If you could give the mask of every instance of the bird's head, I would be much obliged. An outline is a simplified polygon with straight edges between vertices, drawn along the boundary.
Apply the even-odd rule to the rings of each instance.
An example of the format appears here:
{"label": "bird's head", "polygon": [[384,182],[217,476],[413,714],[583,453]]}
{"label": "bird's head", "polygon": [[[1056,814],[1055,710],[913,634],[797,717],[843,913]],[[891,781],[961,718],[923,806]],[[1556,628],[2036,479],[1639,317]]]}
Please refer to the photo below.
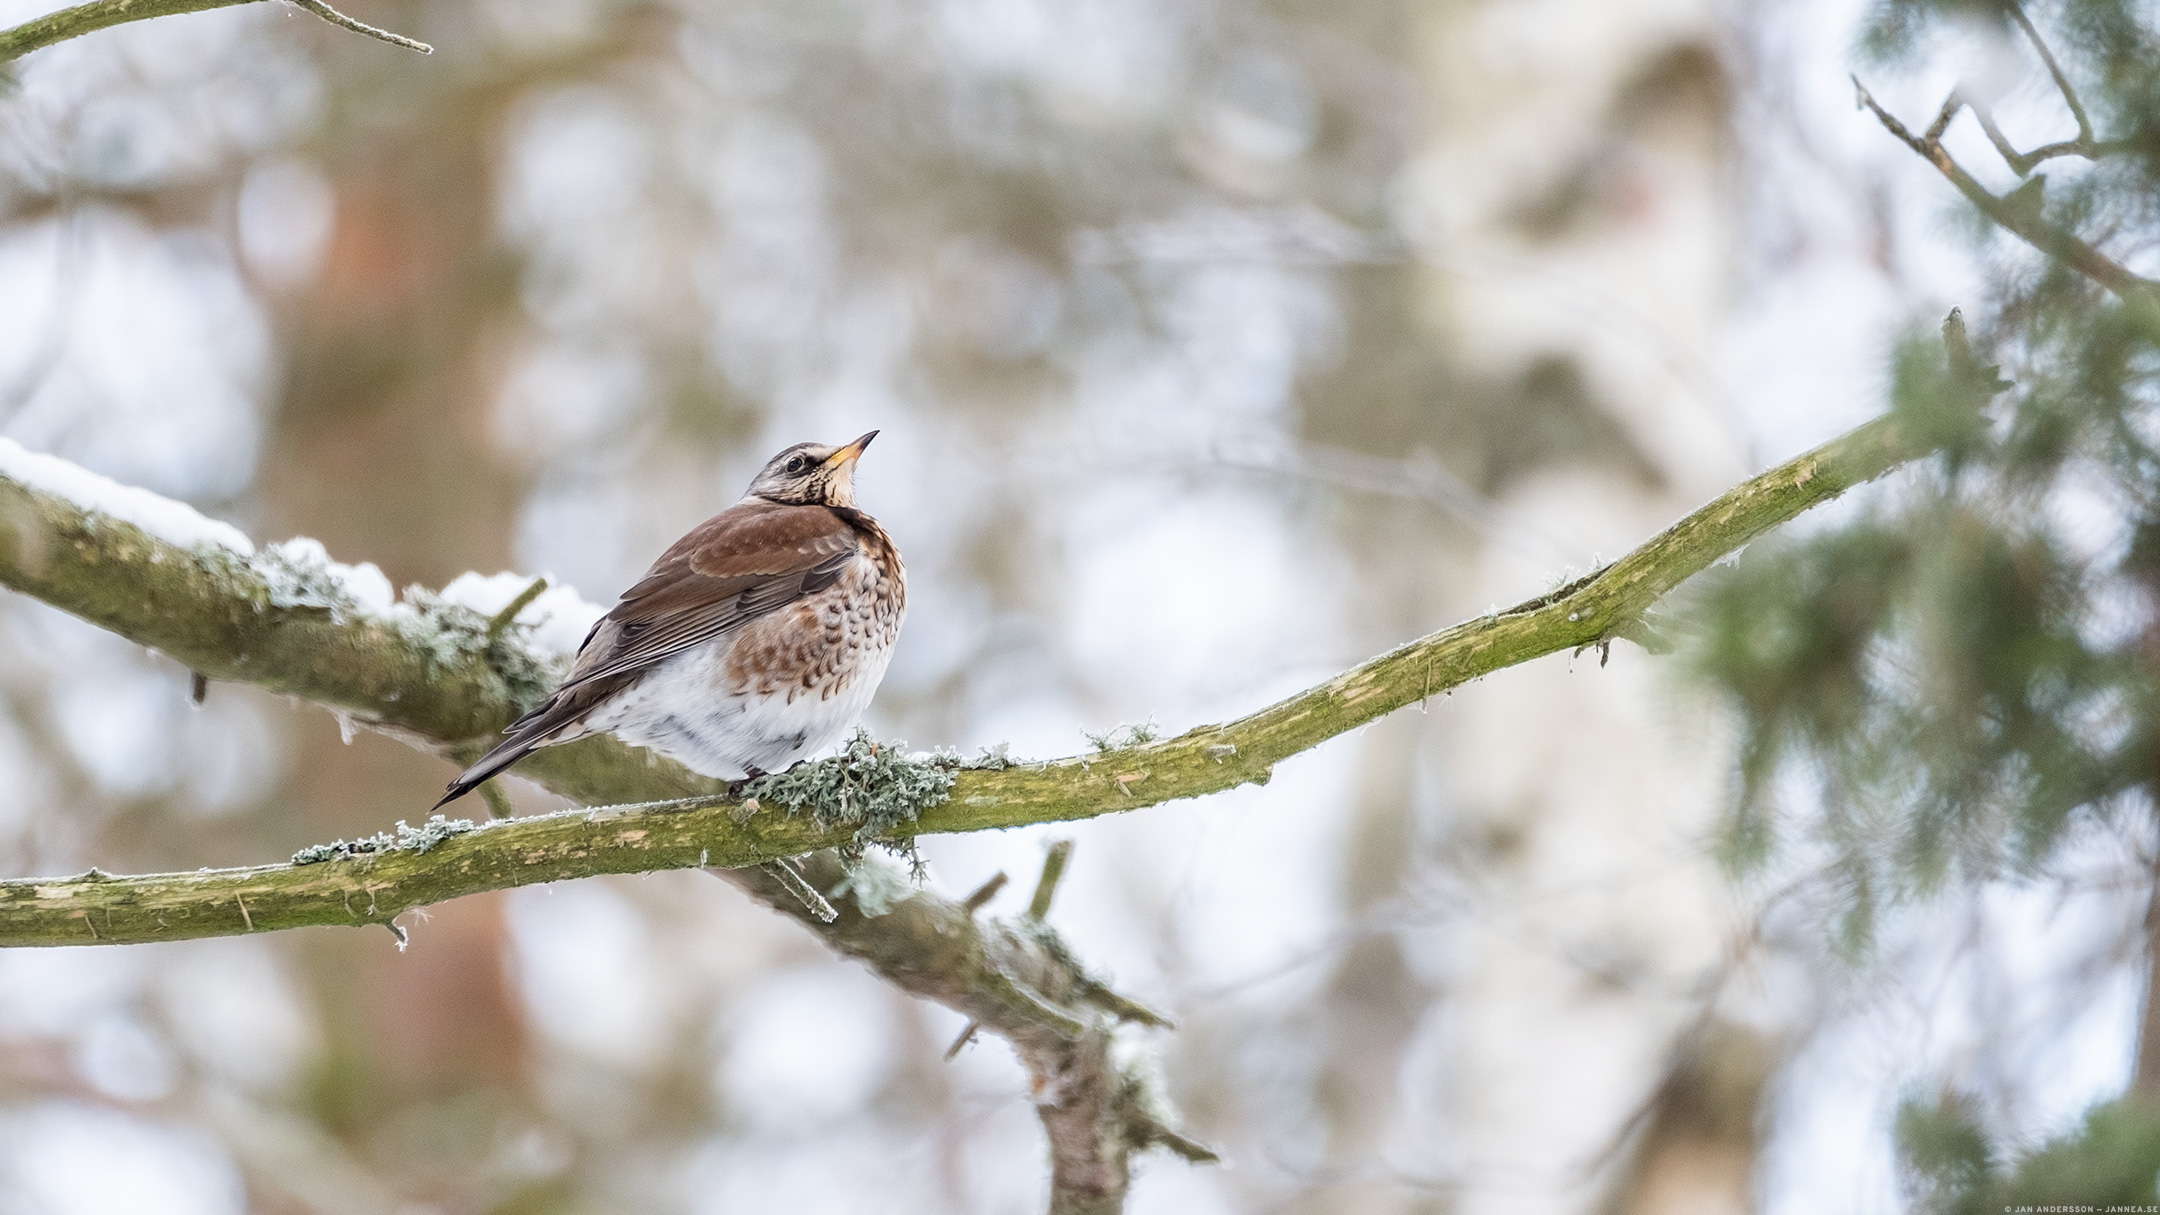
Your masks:
{"label": "bird's head", "polygon": [[808,443],[793,445],[774,456],[751,483],[748,496],[786,504],[852,507],[854,503],[853,476],[855,462],[879,432],[874,430],[843,446]]}

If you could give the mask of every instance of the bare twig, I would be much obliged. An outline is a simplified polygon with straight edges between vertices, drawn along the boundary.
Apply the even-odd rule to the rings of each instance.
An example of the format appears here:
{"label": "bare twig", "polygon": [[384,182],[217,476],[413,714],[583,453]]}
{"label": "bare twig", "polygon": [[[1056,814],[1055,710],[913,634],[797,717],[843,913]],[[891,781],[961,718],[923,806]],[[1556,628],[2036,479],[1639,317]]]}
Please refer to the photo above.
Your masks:
{"label": "bare twig", "polygon": [[1960,107],[1970,107],[1991,144],[2020,178],[2029,175],[2033,168],[2050,159],[2073,155],[2092,160],[2127,150],[2131,146],[2128,140],[2100,141],[2096,137],[2088,115],[2073,85],[2020,5],[2013,3],[2005,6],[2041,58],[2079,129],[2076,138],[2047,144],[2026,152],[2019,152],[1998,125],[1990,107],[1961,88],[1953,90],[1937,120],[1925,138],[1931,142],[1938,140]]}
{"label": "bare twig", "polygon": [[991,901],[1008,883],[1008,877],[1003,871],[999,871],[966,897],[962,905],[971,915],[977,912]]}
{"label": "bare twig", "polygon": [[2073,116],[2079,131],[2078,139],[2072,142],[2082,154],[2089,157],[2093,155],[2094,132],[2088,116],[2074,88],[2038,31],[2022,9],[2022,5],[2013,1],[2007,7],[2012,17],[2027,37],[2044,63]]}
{"label": "bare twig", "polygon": [[785,858],[767,863],[759,868],[776,880],[777,884],[799,903],[820,923],[831,924],[837,919],[838,913],[820,891],[808,882],[791,859]]}
{"label": "bare twig", "polygon": [[432,54],[433,48],[429,45],[373,26],[350,17],[332,7],[323,0],[289,0],[293,4],[310,12],[330,23],[384,42],[423,54]]}
{"label": "bare twig", "polygon": [[970,1019],[944,1053],[943,1061],[950,1062],[970,1043],[975,1039],[980,1029],[980,1023]]}
{"label": "bare twig", "polygon": [[1171,1151],[1193,1164],[1217,1164],[1221,1162],[1220,1154],[1206,1145],[1150,1120],[1144,1125],[1150,1142]]}
{"label": "bare twig", "polygon": [[1855,76],[1853,80],[1860,104],[1874,114],[1885,129],[1938,169],[1954,186],[1995,223],[2021,237],[2041,252],[2089,278],[2117,296],[2146,329],[2160,335],[2160,285],[2134,273],[2073,234],[2042,221],[2038,208],[2015,205],[2009,198],[1994,195],[1969,174],[1943,147],[1939,138],[1964,101],[1961,94],[1953,91],[1925,136],[1917,136],[1880,105]]}
{"label": "bare twig", "polygon": [[1027,912],[1030,917],[1039,921],[1046,920],[1057,888],[1063,876],[1074,846],[1070,837],[1053,842],[1047,849],[1041,874]]}
{"label": "bare twig", "polygon": [[544,577],[537,577],[488,622],[487,635],[491,641],[499,639],[521,612],[548,589],[548,580]]}

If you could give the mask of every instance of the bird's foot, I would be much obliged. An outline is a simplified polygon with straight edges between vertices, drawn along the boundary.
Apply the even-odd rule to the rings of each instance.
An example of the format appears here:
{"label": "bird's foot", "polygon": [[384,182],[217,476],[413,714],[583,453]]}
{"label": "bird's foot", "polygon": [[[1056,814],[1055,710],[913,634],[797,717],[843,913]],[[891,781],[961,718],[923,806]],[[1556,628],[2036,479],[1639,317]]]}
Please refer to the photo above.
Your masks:
{"label": "bird's foot", "polygon": [[752,782],[770,774],[755,766],[745,766],[745,777],[728,782],[727,793],[730,798],[741,799]]}

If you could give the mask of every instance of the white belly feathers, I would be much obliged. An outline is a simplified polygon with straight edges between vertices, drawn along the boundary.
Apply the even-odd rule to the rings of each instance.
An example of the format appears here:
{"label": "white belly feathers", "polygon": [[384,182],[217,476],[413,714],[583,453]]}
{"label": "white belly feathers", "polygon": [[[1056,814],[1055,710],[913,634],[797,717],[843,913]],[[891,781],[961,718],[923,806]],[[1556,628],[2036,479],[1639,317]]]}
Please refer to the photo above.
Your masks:
{"label": "white belly feathers", "polygon": [[[589,715],[581,732],[613,732],[627,742],[664,754],[707,776],[737,780],[753,770],[775,774],[840,742],[857,724],[886,672],[904,611],[904,591],[890,586],[871,560],[858,558],[829,589],[760,619],[727,636],[665,659],[636,683]],[[781,668],[801,675],[783,681],[774,674]]]}

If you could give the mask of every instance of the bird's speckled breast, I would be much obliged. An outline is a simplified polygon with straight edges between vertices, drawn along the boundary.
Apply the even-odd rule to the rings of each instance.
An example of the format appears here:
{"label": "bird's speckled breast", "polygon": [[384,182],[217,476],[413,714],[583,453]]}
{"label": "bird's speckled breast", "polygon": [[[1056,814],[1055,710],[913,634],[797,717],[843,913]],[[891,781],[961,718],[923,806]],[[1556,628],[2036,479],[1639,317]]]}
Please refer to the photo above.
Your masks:
{"label": "bird's speckled breast", "polygon": [[874,669],[878,678],[897,637],[905,609],[905,581],[896,559],[889,571],[884,563],[868,557],[852,561],[829,588],[744,626],[728,648],[723,667],[725,695],[829,700],[842,695],[863,672]]}
{"label": "bird's speckled breast", "polygon": [[850,563],[833,585],[721,638],[666,660],[587,722],[586,729],[612,731],[626,741],[665,754],[706,775],[732,779],[755,771],[778,772],[841,741],[858,724],[887,668],[905,611],[904,571],[889,544]]}

